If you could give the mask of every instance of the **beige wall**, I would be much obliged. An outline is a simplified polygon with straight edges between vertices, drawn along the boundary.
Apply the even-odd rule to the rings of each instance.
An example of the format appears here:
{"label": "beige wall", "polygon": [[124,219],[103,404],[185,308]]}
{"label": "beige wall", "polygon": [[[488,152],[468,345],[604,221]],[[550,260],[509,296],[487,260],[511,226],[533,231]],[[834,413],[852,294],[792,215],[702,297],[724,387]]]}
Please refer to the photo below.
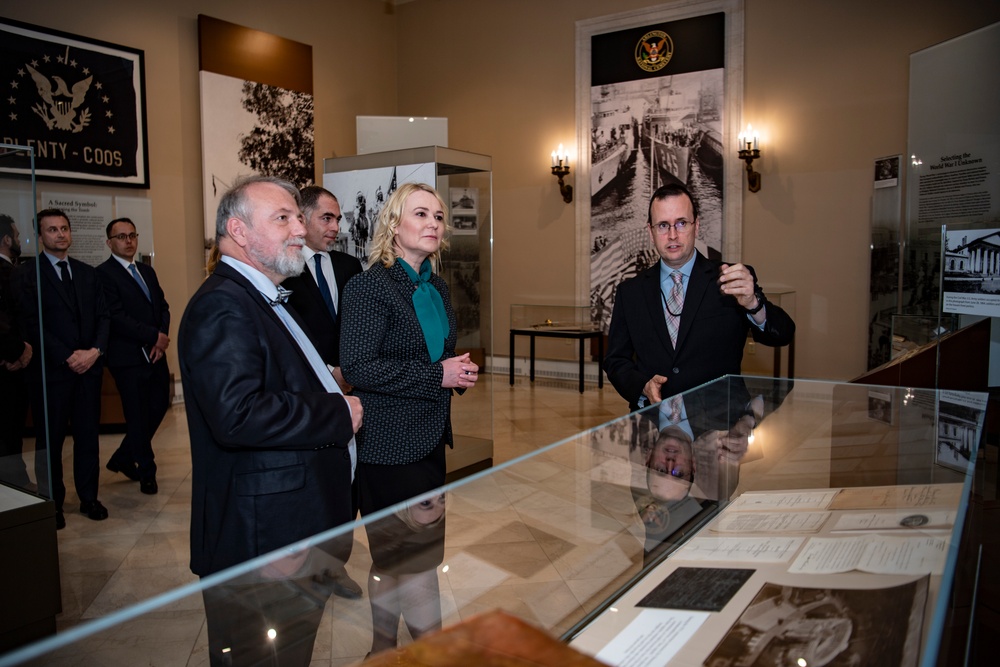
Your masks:
{"label": "beige wall", "polygon": [[[745,117],[771,135],[759,164],[764,185],[757,195],[744,191],[743,260],[754,265],[763,280],[796,287],[797,376],[846,379],[865,371],[868,309],[868,232],[873,158],[906,152],[908,56],[912,52],[1000,19],[1000,3],[911,0],[804,2],[800,0],[747,0],[745,7]],[[559,0],[420,0],[399,7],[399,111],[448,117],[451,147],[489,154],[494,157],[495,321],[497,352],[506,354],[510,303],[573,303],[576,262],[573,206],[587,206],[586,183],[579,181],[574,205],[563,204],[549,169],[549,153],[559,142],[570,144],[575,138],[575,21],[657,4],[643,1]]]}
{"label": "beige wall", "polygon": [[[253,3],[242,0],[171,0],[167,2],[116,0],[4,2],[0,14],[8,18],[145,50],[148,149],[151,187],[148,191],[67,184],[58,184],[59,191],[149,197],[152,202],[157,272],[173,314],[171,336],[174,340],[184,305],[202,281],[204,265],[197,24],[199,13],[303,42],[313,46],[316,156],[319,164],[324,156],[355,154],[355,114],[393,114],[396,108],[395,17],[385,3],[368,0],[298,0],[286,3]],[[176,344],[167,351],[171,371],[177,372]]]}
{"label": "beige wall", "polygon": [[[395,7],[380,0],[293,0],[283,5],[229,0],[178,0],[162,3],[115,0],[5,2],[1,13],[7,17],[145,50],[151,183],[158,270],[177,321],[203,273],[196,15],[201,13],[313,45],[317,158],[355,153],[354,116],[361,114],[416,114],[448,117],[451,146],[494,156],[495,326],[498,353],[506,353],[509,304],[522,301],[572,303],[575,297],[574,206],[587,204],[583,182],[573,205],[563,204],[548,168],[549,153],[557,143],[572,144],[575,136],[575,21],[657,4],[641,0],[418,0]],[[764,280],[797,287],[798,376],[843,379],[864,371],[867,319],[868,221],[873,157],[905,152],[909,53],[1000,19],[1000,3],[926,0],[803,2],[799,0],[747,0],[746,9],[745,116],[770,134],[761,163],[763,190],[757,194],[744,193],[744,260],[755,265]],[[61,185],[67,191],[136,195],[144,191]],[[570,357],[569,347],[555,352]],[[169,362],[177,370],[172,347]]]}

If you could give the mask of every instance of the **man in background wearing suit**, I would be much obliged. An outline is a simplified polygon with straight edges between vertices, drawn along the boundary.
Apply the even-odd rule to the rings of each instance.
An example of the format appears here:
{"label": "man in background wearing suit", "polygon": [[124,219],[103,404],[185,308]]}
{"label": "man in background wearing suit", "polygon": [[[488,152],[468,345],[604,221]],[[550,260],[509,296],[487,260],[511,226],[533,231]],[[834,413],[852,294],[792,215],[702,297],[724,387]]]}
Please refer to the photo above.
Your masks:
{"label": "man in background wearing suit", "polygon": [[33,350],[30,344],[25,341],[18,317],[18,311],[11,285],[12,274],[21,254],[19,231],[13,219],[5,214],[0,214],[0,481],[31,491],[38,489],[30,480],[22,456],[22,433],[27,412],[26,384],[23,370],[31,360]]}
{"label": "man in background wearing suit", "polygon": [[[98,499],[99,475],[99,430],[103,355],[108,343],[110,319],[99,279],[94,268],[67,255],[73,239],[70,222],[63,210],[45,209],[37,214],[39,241],[43,251],[36,260],[19,265],[15,273],[19,304],[29,342],[36,349],[41,350],[41,340],[44,335],[44,387],[41,354],[37,355],[29,366],[29,381],[32,387],[31,404],[34,423],[43,425],[36,437],[36,477],[40,493],[55,500],[57,529],[66,526],[63,511],[65,488],[63,481],[62,448],[66,433],[72,434],[74,480],[82,514],[93,520],[107,519],[108,512]],[[48,488],[46,469],[51,469],[52,489]],[[42,314],[40,321],[37,303],[40,299]]]}
{"label": "man in background wearing suit", "polygon": [[111,318],[110,339],[106,362],[118,388],[126,424],[126,433],[119,447],[110,458],[106,467],[113,472],[120,472],[130,479],[140,481],[140,491],[145,494],[156,494],[158,489],[152,440],[169,407],[169,374],[165,354],[169,341],[170,311],[152,266],[134,262],[138,236],[134,223],[128,218],[118,218],[106,226],[107,244],[113,255],[97,267]]}
{"label": "man in background wearing suit", "polygon": [[360,261],[351,255],[334,250],[342,216],[338,200],[330,191],[318,186],[308,186],[300,191],[306,228],[305,246],[303,250],[307,272],[286,279],[282,286],[293,291],[288,301],[305,322],[310,338],[326,363],[334,368],[334,374],[342,388],[349,390],[340,371],[339,353],[340,335],[340,296],[349,279],[363,270]]}
{"label": "man in background wearing suit", "polygon": [[[349,279],[363,270],[360,261],[351,255],[334,250],[342,216],[338,200],[330,191],[318,186],[307,186],[300,191],[301,205],[306,229],[305,246],[302,251],[306,268],[300,275],[287,278],[281,286],[292,291],[288,302],[301,317],[309,337],[324,361],[330,368],[343,391],[350,392],[351,388],[343,378],[340,367],[340,297]],[[350,578],[344,569],[334,575],[333,592],[340,597],[357,600],[363,594],[361,586]],[[357,507],[357,488],[353,492],[354,506]]]}
{"label": "man in background wearing suit", "polygon": [[[259,175],[239,182],[221,198],[216,219],[216,243],[222,255],[219,264],[188,303],[178,333],[179,358],[192,451],[191,570],[203,577],[353,520],[351,490],[356,455],[354,435],[362,424],[362,408],[358,398],[343,395],[327,366],[309,340],[294,310],[285,306],[286,294],[278,286],[284,279],[303,271],[304,230],[297,189],[289,182]],[[308,664],[323,610],[331,592],[328,586],[317,591],[315,576],[325,569],[340,568],[350,554],[349,538],[300,553],[307,564],[292,557],[241,580],[210,587],[204,593],[211,664]],[[285,571],[285,575],[268,575],[271,570]]]}
{"label": "man in background wearing suit", "polygon": [[671,183],[658,189],[651,197],[647,221],[650,237],[661,259],[652,267],[618,286],[612,315],[605,366],[610,381],[633,411],[727,374],[739,374],[748,331],[758,343],[776,347],[790,343],[796,327],[785,311],[766,300],[752,267],[711,261],[695,249],[699,223],[697,203],[685,187]]}

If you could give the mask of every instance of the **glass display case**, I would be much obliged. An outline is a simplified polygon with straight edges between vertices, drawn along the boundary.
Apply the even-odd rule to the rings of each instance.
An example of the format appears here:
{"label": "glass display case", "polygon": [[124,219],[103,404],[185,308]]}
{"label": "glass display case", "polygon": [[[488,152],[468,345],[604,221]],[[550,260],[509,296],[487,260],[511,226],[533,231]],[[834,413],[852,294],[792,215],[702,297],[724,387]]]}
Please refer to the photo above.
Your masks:
{"label": "glass display case", "polygon": [[533,382],[535,377],[536,337],[576,340],[579,342],[579,370],[578,377],[580,394],[584,391],[586,352],[586,341],[597,340],[598,386],[603,388],[603,377],[604,338],[599,322],[593,320],[591,307],[585,306],[511,304],[510,312],[509,380],[513,387],[515,380],[515,341],[517,336],[526,336],[530,339],[529,358],[529,379]]}
{"label": "glass display case", "polygon": [[533,329],[538,330],[573,331],[592,331],[599,328],[599,324],[592,319],[590,306],[537,305],[527,304],[511,304],[510,309],[510,316],[511,328],[521,330]]}
{"label": "glass display case", "polygon": [[[55,632],[55,616],[60,609],[60,585],[54,504],[50,497],[51,477],[45,447],[36,448],[40,454],[36,457],[35,439],[22,433],[27,418],[29,389],[27,370],[21,367],[22,355],[13,366],[0,366],[0,443],[0,543],[6,546],[0,550],[0,588],[3,592],[3,603],[0,607],[0,652]],[[23,325],[32,308],[37,321],[38,300],[26,303],[20,299],[13,274],[20,257],[37,255],[37,238],[34,232],[36,197],[33,150],[28,147],[0,144],[0,240],[6,239],[0,260],[0,337],[5,354],[15,348],[28,352],[22,344],[27,337]],[[42,357],[42,349],[30,349],[29,363],[39,364]],[[8,166],[21,172],[30,166],[26,174],[1,171]]]}
{"label": "glass display case", "polygon": [[[492,159],[488,156],[436,146],[430,146],[325,159],[323,185],[339,199],[343,216],[336,249],[359,258],[365,266],[380,211],[400,183],[420,182],[434,186],[447,206],[452,230],[437,270],[448,285],[458,327],[457,354],[469,353],[473,361],[484,369],[492,351]],[[456,448],[448,450],[448,472],[452,477],[489,467],[493,455],[492,385],[483,381],[462,397],[463,403],[473,405],[452,414]]]}
{"label": "glass display case", "polygon": [[[731,375],[368,517],[361,526],[347,525],[0,657],[0,666],[68,662],[104,665],[207,664],[210,649],[240,665],[262,655],[298,651],[335,665],[360,662],[372,646],[373,632],[399,634],[400,645],[441,624],[448,629],[488,610],[502,610],[608,664],[735,665],[794,655],[811,664],[934,665],[948,637],[949,607],[983,419],[986,395]],[[353,531],[354,547],[347,568],[354,578],[369,581],[361,600],[331,598],[330,574],[343,565],[336,555]],[[206,626],[202,599],[222,600],[238,609],[242,621],[222,632]],[[633,663],[628,656],[645,649],[647,659]],[[461,661],[462,646],[451,646],[450,658]]]}
{"label": "glass display case", "polygon": [[892,325],[891,338],[892,351],[890,357],[895,358],[909,351],[914,350],[940,338],[944,335],[958,329],[958,316],[946,314],[933,317],[929,316],[893,314],[891,318]]}

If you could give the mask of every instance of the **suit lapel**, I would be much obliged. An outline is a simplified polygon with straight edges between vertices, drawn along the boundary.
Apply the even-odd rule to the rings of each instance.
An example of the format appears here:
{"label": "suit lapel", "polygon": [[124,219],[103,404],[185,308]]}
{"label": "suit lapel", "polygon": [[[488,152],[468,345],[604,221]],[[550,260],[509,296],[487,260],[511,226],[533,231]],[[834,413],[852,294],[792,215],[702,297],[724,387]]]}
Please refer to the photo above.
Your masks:
{"label": "suit lapel", "polygon": [[[42,255],[38,260],[42,265],[42,273],[45,275],[54,291],[65,303],[70,308],[75,310],[80,307],[70,299],[68,292],[62,282],[61,278],[56,272],[55,268],[46,256]],[[74,289],[74,293],[78,293],[79,289]],[[69,271],[73,271],[72,265]]]}
{"label": "suit lapel", "polygon": [[[119,277],[119,282],[123,281],[129,284],[125,289],[133,290],[135,295],[141,298],[145,301],[149,301],[146,297],[138,283],[128,270],[115,259],[111,258],[109,261],[113,262],[117,268],[116,272]],[[139,264],[136,264],[137,269],[142,277],[145,278]]]}
{"label": "suit lapel", "polygon": [[685,295],[684,304],[680,320],[680,325],[678,333],[678,348],[680,348],[691,329],[697,312],[708,290],[715,282],[716,276],[714,266],[699,253],[698,253],[694,264]]}
{"label": "suit lapel", "polygon": [[660,264],[658,260],[653,266],[642,274],[642,291],[645,308],[650,315],[656,336],[664,349],[672,353],[674,349],[666,325],[665,315],[660,283]]}
{"label": "suit lapel", "polygon": [[[216,268],[215,273],[222,277],[232,280],[246,290],[251,301],[266,314],[266,315],[284,335],[301,360],[305,367],[309,369],[311,376],[315,377],[311,364],[292,333],[258,289],[248,280],[236,270],[221,261]],[[301,328],[305,329],[294,308],[286,308],[286,310],[298,324]],[[320,378],[315,379],[321,383]]]}

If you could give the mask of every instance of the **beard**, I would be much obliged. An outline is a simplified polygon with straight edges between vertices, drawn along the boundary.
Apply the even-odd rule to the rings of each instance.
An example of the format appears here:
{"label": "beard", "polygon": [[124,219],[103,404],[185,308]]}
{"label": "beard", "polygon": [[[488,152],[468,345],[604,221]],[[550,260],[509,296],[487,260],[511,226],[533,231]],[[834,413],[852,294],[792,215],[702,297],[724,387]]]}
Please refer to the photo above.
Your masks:
{"label": "beard", "polygon": [[18,243],[10,247],[11,259],[17,259],[21,256],[22,252],[22,248],[19,242]]}
{"label": "beard", "polygon": [[256,245],[251,245],[248,250],[255,260],[268,269],[280,275],[287,277],[299,276],[305,268],[305,260],[300,250],[293,256],[289,256],[288,249],[291,244],[292,239],[288,239],[282,246],[281,252],[273,257],[266,256]]}

